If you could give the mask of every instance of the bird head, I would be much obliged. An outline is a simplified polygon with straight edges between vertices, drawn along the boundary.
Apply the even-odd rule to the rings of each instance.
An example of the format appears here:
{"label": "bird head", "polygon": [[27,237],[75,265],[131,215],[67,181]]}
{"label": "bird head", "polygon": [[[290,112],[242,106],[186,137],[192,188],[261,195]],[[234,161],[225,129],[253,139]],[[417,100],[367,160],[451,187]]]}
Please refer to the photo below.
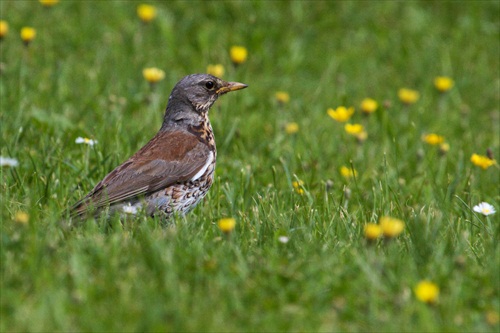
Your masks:
{"label": "bird head", "polygon": [[172,91],[169,100],[169,105],[184,104],[189,104],[193,107],[195,111],[201,114],[207,112],[220,95],[230,92],[246,88],[248,85],[237,82],[227,82],[214,76],[207,74],[193,74],[185,77],[178,82]]}

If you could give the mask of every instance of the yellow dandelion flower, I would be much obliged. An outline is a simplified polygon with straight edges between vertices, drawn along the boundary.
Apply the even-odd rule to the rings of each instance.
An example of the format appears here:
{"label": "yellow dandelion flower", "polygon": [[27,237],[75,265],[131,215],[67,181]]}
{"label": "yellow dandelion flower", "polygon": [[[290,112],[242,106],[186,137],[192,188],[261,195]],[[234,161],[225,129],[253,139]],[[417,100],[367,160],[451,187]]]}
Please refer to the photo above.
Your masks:
{"label": "yellow dandelion flower", "polygon": [[444,142],[440,144],[439,148],[439,152],[443,155],[447,153],[450,149],[450,147],[449,143]]}
{"label": "yellow dandelion flower", "polygon": [[398,96],[401,102],[408,105],[413,104],[419,99],[420,95],[418,91],[410,89],[405,88],[401,88],[398,92]]}
{"label": "yellow dandelion flower", "polygon": [[34,28],[30,27],[23,27],[21,30],[20,34],[21,38],[26,45],[28,45],[36,36],[36,31]]}
{"label": "yellow dandelion flower", "polygon": [[470,159],[473,164],[480,167],[485,170],[490,167],[496,164],[496,160],[490,158],[486,156],[475,154],[473,154]]}
{"label": "yellow dandelion flower", "polygon": [[287,92],[283,91],[279,91],[275,93],[275,98],[278,102],[278,103],[282,104],[286,104],[289,102],[290,98],[289,94]]}
{"label": "yellow dandelion flower", "polygon": [[358,141],[358,142],[362,142],[366,140],[368,136],[368,133],[365,131],[363,131],[359,133],[355,135],[355,136]]}
{"label": "yellow dandelion flower", "polygon": [[434,85],[436,89],[440,92],[446,92],[451,89],[454,85],[454,81],[451,78],[443,76],[439,76],[434,79]]}
{"label": "yellow dandelion flower", "polygon": [[145,80],[152,84],[156,83],[164,79],[165,75],[164,71],[155,67],[150,67],[152,68],[147,68],[143,69],[143,76]]}
{"label": "yellow dandelion flower", "polygon": [[15,214],[14,218],[15,222],[22,224],[27,224],[29,221],[29,214],[25,212],[19,211]]}
{"label": "yellow dandelion flower", "polygon": [[368,98],[366,98],[362,100],[360,108],[361,108],[361,111],[367,114],[368,114],[372,113],[376,111],[378,107],[378,103],[374,99]]}
{"label": "yellow dandelion flower", "polygon": [[248,52],[246,48],[242,46],[232,46],[230,49],[230,57],[232,62],[237,65],[243,63],[247,60]]}
{"label": "yellow dandelion flower", "polygon": [[295,122],[290,122],[285,125],[285,132],[288,134],[296,134],[299,130],[299,125]]}
{"label": "yellow dandelion flower", "polygon": [[236,224],[236,220],[233,218],[223,218],[218,221],[218,226],[221,231],[227,234],[228,234],[234,230]]}
{"label": "yellow dandelion flower", "polygon": [[223,77],[223,76],[225,72],[224,66],[221,64],[211,64],[207,66],[207,73],[209,74],[220,78]]}
{"label": "yellow dandelion flower", "polygon": [[150,22],[156,17],[157,13],[156,7],[146,4],[140,4],[137,8],[137,14],[140,19],[141,20],[145,23],[149,23]]}
{"label": "yellow dandelion flower", "polygon": [[2,39],[7,35],[9,28],[9,26],[7,22],[3,20],[0,20],[0,39]]}
{"label": "yellow dandelion flower", "polygon": [[433,145],[439,145],[443,143],[444,143],[444,137],[440,135],[434,133],[430,133],[422,136],[422,140],[428,144]]}
{"label": "yellow dandelion flower", "polygon": [[439,294],[439,288],[435,283],[425,280],[419,282],[414,289],[414,291],[416,298],[420,301],[425,303],[432,304],[436,302],[438,298]]}
{"label": "yellow dandelion flower", "polygon": [[295,192],[302,195],[304,193],[304,189],[302,187],[304,184],[302,180],[298,180],[300,181],[293,181],[292,183],[293,189],[294,187]]}
{"label": "yellow dandelion flower", "polygon": [[369,240],[371,241],[376,239],[382,236],[382,229],[378,224],[372,223],[366,223],[364,227],[364,237]]}
{"label": "yellow dandelion flower", "polygon": [[335,109],[329,108],[327,110],[327,114],[332,118],[338,122],[345,122],[349,120],[351,118],[355,111],[353,107],[351,107],[347,108],[343,106],[340,106]]}
{"label": "yellow dandelion flower", "polygon": [[383,235],[388,238],[393,238],[397,236],[403,232],[405,226],[404,222],[398,219],[385,216],[387,217],[381,217],[379,221],[380,226],[382,229]]}
{"label": "yellow dandelion flower", "polygon": [[60,1],[58,0],[39,0],[39,1],[43,6],[47,7],[51,7],[55,5]]}
{"label": "yellow dandelion flower", "polygon": [[352,169],[346,166],[342,166],[340,169],[340,173],[344,178],[349,179],[355,177],[357,177],[358,174],[356,170],[354,169]]}
{"label": "yellow dandelion flower", "polygon": [[364,126],[360,124],[354,124],[349,123],[345,124],[344,128],[347,133],[351,135],[357,136],[361,134],[365,131],[364,128]]}
{"label": "yellow dandelion flower", "polygon": [[487,323],[492,326],[497,325],[500,321],[500,317],[497,311],[493,310],[488,310],[490,311],[487,311],[485,316],[486,318]]}

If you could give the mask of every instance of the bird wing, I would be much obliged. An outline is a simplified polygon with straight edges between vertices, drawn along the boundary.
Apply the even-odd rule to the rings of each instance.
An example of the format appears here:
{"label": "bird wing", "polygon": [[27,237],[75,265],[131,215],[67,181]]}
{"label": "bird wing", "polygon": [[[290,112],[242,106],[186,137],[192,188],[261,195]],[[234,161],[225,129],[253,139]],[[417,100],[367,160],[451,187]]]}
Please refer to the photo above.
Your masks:
{"label": "bird wing", "polygon": [[75,204],[71,210],[73,216],[81,215],[85,213],[89,207],[95,209],[151,193],[174,184],[197,179],[208,166],[215,156],[208,146],[191,133],[177,130],[177,131],[160,132],[128,160],[113,170],[84,198]]}

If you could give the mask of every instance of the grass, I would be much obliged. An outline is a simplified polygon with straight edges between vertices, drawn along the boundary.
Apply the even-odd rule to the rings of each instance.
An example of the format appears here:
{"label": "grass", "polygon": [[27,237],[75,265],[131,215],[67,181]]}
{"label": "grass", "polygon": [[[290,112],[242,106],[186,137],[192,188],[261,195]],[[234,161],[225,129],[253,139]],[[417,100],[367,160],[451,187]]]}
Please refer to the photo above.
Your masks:
{"label": "grass", "polygon": [[[470,155],[490,149],[497,160],[500,155],[500,82],[499,51],[500,5],[495,1],[453,2],[432,1],[382,2],[157,2],[158,16],[151,24],[141,24],[135,13],[137,3],[121,1],[100,2],[64,1],[49,9],[36,2],[1,1],[0,16],[11,28],[1,44],[0,109],[1,155],[18,159],[18,168],[2,167],[0,331],[499,331],[499,213],[486,217],[472,211],[473,206],[484,200],[500,209],[498,164],[485,170],[472,165]],[[168,93],[183,75],[204,71],[211,63],[224,64],[225,79],[247,83],[250,88],[222,97],[210,112],[219,150],[215,184],[204,201],[191,214],[167,222],[142,216],[123,220],[92,220],[71,229],[61,226],[61,213],[89,191],[107,173],[147,142],[159,128]],[[404,232],[394,239],[368,243],[363,236],[363,225],[389,215],[405,221]],[[328,117],[325,109],[341,105],[357,107],[352,122],[364,124],[369,137],[361,144],[344,132],[343,125]],[[440,288],[439,300],[433,306],[419,301],[412,290],[421,280],[430,280]],[[167,76],[152,91],[141,76],[142,68],[152,66],[165,70]],[[250,51],[248,61],[236,67],[231,64],[227,50],[233,45],[243,45]],[[424,133],[439,133],[451,146],[445,155],[421,140]],[[396,94],[402,86],[418,90],[421,97],[414,105],[402,106]],[[440,74],[452,77],[456,85],[446,94],[438,93],[431,82]],[[366,96],[376,99],[381,107],[369,117],[361,115],[359,104]],[[36,27],[37,38],[26,48],[17,35],[23,25]],[[225,236],[217,227],[218,219],[231,216],[237,220],[235,231]],[[280,106],[273,98],[276,91],[288,91],[291,102]],[[74,143],[78,136],[99,140],[93,148]],[[346,179],[339,174],[342,165],[357,170],[357,177]],[[291,135],[283,129],[288,122],[297,122],[300,131]],[[15,222],[18,211],[30,214],[28,223]],[[291,183],[302,180],[303,195]],[[278,241],[279,236],[290,237],[286,245]]]}

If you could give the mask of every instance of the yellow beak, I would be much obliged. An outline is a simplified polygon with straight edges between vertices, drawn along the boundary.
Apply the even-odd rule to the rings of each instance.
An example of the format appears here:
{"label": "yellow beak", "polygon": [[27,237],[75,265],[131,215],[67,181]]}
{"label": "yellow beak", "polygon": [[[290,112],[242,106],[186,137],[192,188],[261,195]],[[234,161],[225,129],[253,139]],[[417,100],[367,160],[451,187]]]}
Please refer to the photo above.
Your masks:
{"label": "yellow beak", "polygon": [[236,82],[227,82],[227,85],[224,86],[218,89],[216,92],[219,95],[227,93],[233,91],[239,90],[248,87],[248,85],[242,83]]}

